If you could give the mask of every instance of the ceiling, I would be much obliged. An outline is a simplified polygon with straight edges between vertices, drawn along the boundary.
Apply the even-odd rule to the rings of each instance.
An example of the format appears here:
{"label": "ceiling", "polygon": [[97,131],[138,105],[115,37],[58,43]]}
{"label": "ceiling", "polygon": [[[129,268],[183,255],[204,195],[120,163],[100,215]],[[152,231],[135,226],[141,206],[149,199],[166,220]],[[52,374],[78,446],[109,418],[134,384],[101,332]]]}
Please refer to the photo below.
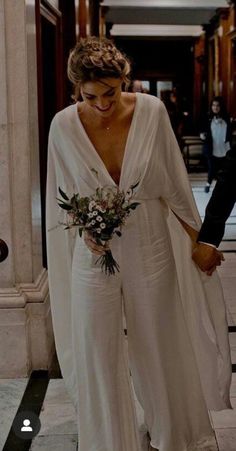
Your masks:
{"label": "ceiling", "polygon": [[215,15],[218,8],[229,8],[229,1],[225,0],[103,0],[102,3],[105,13],[105,21],[112,24],[111,35],[116,36],[161,36],[196,36],[201,34],[203,25],[208,24]]}

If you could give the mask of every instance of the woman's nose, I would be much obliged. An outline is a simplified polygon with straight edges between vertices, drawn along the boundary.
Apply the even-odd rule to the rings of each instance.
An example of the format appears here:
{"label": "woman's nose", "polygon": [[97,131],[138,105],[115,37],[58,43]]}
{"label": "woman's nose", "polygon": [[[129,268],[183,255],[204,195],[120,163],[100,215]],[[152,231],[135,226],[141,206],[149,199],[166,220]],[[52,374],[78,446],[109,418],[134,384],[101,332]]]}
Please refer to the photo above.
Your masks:
{"label": "woman's nose", "polygon": [[98,98],[96,102],[96,104],[99,108],[104,109],[107,107],[108,107],[109,103],[107,100],[108,99],[105,99],[101,97],[102,98]]}

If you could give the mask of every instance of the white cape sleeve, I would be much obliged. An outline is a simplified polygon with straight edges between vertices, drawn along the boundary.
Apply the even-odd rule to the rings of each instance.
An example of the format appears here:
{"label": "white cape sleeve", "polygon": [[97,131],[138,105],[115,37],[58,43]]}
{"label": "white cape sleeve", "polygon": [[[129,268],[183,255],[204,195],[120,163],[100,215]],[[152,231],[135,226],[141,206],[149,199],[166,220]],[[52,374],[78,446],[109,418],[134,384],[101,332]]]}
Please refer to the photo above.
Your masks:
{"label": "white cape sleeve", "polygon": [[164,201],[169,232],[175,260],[180,293],[185,316],[202,383],[203,390],[208,407],[211,411],[231,408],[229,396],[232,368],[231,364],[225,304],[221,284],[216,270],[211,277],[200,271],[192,259],[192,242],[173,212],[196,230],[200,229],[201,221],[192,192],[184,162],[172,129],[166,109],[162,106],[161,116],[158,137],[158,161],[162,183],[162,197]]}
{"label": "white cape sleeve", "polygon": [[47,244],[48,275],[53,327],[55,339],[55,344],[59,363],[66,387],[73,403],[76,409],[78,402],[75,395],[77,394],[75,373],[73,365],[72,350],[71,325],[71,272],[74,242],[74,237],[70,230],[64,230],[64,226],[59,224],[65,221],[65,212],[59,207],[56,199],[59,194],[58,189],[59,185],[66,192],[70,181],[65,179],[66,171],[63,171],[62,163],[61,159],[57,157],[57,147],[55,143],[53,127],[51,126],[49,135],[48,156],[47,188],[46,201],[46,222]]}

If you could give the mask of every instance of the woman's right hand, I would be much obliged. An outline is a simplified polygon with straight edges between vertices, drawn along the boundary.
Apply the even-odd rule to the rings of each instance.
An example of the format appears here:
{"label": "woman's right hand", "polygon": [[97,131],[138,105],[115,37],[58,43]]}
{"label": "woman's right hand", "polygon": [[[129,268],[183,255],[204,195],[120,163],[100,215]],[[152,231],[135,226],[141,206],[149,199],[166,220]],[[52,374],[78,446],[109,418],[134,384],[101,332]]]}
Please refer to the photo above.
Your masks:
{"label": "woman's right hand", "polygon": [[109,246],[107,242],[103,245],[101,245],[97,244],[96,240],[89,232],[85,231],[84,234],[84,241],[89,250],[93,253],[100,256],[101,255],[105,254],[105,251],[109,249]]}
{"label": "woman's right hand", "polygon": [[211,246],[206,243],[195,243],[194,247],[193,248],[192,258],[197,266],[202,270],[200,271],[206,272],[210,277],[218,265],[219,267],[224,259],[223,253],[219,251],[214,247]]}

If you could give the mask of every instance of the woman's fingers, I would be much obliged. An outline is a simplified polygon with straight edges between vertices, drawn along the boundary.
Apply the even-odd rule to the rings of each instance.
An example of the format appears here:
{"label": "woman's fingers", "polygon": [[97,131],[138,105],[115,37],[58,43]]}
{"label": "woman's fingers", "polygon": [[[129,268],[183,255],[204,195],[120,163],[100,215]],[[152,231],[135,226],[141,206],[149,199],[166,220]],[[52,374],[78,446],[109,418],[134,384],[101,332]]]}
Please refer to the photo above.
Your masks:
{"label": "woman's fingers", "polygon": [[225,261],[225,259],[223,253],[224,252],[219,251],[220,257],[221,257],[221,261]]}
{"label": "woman's fingers", "polygon": [[225,259],[223,253],[219,251],[217,251],[217,255],[215,261],[215,266],[220,266],[223,260],[224,261]]}
{"label": "woman's fingers", "polygon": [[101,245],[97,244],[96,239],[91,236],[88,232],[85,232],[84,235],[84,239],[85,243],[91,252],[97,255],[100,255],[105,253],[105,252],[108,248],[106,242],[106,246]]}
{"label": "woman's fingers", "polygon": [[216,266],[220,266],[222,262],[224,259],[223,253],[219,251],[215,248],[205,243],[195,243],[193,249],[192,258],[197,265],[202,271],[208,273],[206,274],[211,275],[213,271],[214,271]]}
{"label": "woman's fingers", "polygon": [[212,268],[206,271],[206,274],[209,276],[211,276],[216,269],[216,266],[213,266]]}
{"label": "woman's fingers", "polygon": [[207,275],[211,276],[214,271],[216,270],[217,266],[220,266],[222,261],[226,260],[225,259],[223,253],[219,251],[217,251],[217,258],[214,265],[209,269],[208,270],[207,272],[206,270]]}

